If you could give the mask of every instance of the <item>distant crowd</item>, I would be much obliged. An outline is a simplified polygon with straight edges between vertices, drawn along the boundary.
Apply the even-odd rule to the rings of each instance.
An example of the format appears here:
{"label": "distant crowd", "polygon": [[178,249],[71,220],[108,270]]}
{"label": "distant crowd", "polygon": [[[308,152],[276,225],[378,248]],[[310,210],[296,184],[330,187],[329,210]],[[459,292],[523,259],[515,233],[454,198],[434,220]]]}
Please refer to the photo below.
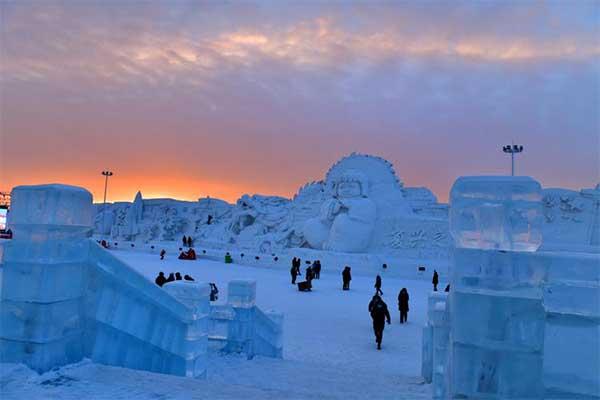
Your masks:
{"label": "distant crowd", "polygon": [[[377,349],[381,349],[385,324],[391,324],[391,317],[387,305],[383,299],[382,278],[378,273],[375,278],[374,287],[375,291],[368,305],[368,310],[371,316]],[[292,265],[290,271],[292,285],[296,285],[299,292],[311,292],[313,288],[313,280],[320,280],[322,267],[321,260],[305,261],[307,266],[304,272],[304,280],[298,281],[302,274],[302,260],[298,257],[294,257],[291,262]],[[410,297],[407,288],[403,287],[399,292],[397,298],[400,324],[404,324],[408,322],[409,302]],[[194,281],[194,278],[189,275],[181,276],[180,272],[170,273],[167,278],[161,270],[155,280],[156,284],[161,287],[167,283],[179,280]],[[188,247],[187,251],[180,248],[179,260],[196,260],[196,254],[193,248],[193,238],[184,236],[182,240],[183,246]],[[341,273],[343,291],[349,291],[352,278],[351,266],[345,266]],[[431,283],[434,291],[438,291],[439,277],[438,270],[434,270]],[[215,302],[218,298],[218,289],[215,283],[210,283],[211,290],[210,300]],[[224,263],[233,263],[231,253],[226,252],[224,259]],[[160,260],[164,259],[166,252],[163,248],[160,253]],[[450,291],[449,283],[445,288],[445,293]],[[386,270],[388,265],[383,263],[382,268]],[[244,256],[243,252],[240,257]]]}

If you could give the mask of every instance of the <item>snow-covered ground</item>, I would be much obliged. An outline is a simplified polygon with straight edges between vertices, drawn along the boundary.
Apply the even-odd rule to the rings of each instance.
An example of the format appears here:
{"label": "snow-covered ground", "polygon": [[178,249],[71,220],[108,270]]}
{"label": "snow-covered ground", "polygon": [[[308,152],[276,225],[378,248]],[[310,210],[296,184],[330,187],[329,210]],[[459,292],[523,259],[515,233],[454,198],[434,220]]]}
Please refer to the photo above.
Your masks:
{"label": "snow-covered ground", "polygon": [[[327,272],[328,266],[324,264],[320,280],[314,281],[313,293],[302,293],[290,284],[289,266],[271,270],[205,260],[183,261],[170,257],[161,261],[157,255],[119,250],[113,252],[153,281],[159,271],[189,274],[199,281],[215,282],[220,290],[221,301],[227,298],[227,282],[234,279],[253,279],[257,281],[257,305],[264,310],[273,309],[285,313],[285,331],[284,360],[256,357],[252,361],[236,355],[224,356],[212,355],[206,381],[98,365],[87,361],[59,369],[40,376],[22,366],[6,364],[0,366],[0,392],[2,399],[186,399],[190,398],[231,399],[300,399],[309,398],[332,399],[420,399],[431,398],[431,388],[420,379],[421,353],[421,332],[426,316],[427,294],[431,287],[427,281],[403,280],[382,275],[384,297],[392,314],[392,324],[386,326],[382,350],[377,352],[367,305],[373,293],[374,277],[354,276],[349,293],[341,290],[341,276]],[[410,292],[409,324],[400,325],[396,297],[403,286]]]}

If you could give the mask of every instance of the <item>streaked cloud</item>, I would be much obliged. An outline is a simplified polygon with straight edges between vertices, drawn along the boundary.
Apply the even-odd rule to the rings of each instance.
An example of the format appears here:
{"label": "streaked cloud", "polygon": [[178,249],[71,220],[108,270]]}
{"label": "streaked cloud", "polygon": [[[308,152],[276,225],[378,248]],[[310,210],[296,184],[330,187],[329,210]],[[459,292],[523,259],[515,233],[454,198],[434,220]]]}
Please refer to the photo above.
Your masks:
{"label": "streaked cloud", "polygon": [[[304,180],[319,178],[331,161],[349,151],[372,151],[394,160],[404,180],[412,184],[432,186],[443,199],[456,174],[499,171],[504,166],[502,154],[495,154],[499,143],[515,138],[528,145],[523,167],[550,185],[584,186],[600,180],[598,95],[599,11],[598,2],[452,2],[372,5],[364,2],[331,4],[270,2],[222,4],[180,1],[172,3],[108,2],[0,2],[0,94],[3,106],[0,117],[3,184],[10,186],[28,179],[55,180],[77,167],[72,147],[83,154],[90,175],[109,162],[122,170],[131,170],[127,177],[157,194],[189,186],[189,198],[210,190],[231,200],[238,194],[252,189],[289,196]],[[151,183],[154,176],[177,176],[189,168],[188,185],[171,182],[163,188]],[[551,153],[561,162],[561,172],[550,172],[545,163]],[[136,192],[129,183],[120,188],[125,199]],[[159,160],[162,165],[135,172],[137,164],[154,165]],[[557,150],[565,146],[572,150],[562,153]]]}

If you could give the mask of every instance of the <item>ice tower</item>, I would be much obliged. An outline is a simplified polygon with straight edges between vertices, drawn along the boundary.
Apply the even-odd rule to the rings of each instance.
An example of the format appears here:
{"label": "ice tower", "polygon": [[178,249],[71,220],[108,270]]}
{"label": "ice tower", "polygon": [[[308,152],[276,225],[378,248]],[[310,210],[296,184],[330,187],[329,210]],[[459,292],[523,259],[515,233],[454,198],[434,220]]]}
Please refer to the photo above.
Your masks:
{"label": "ice tower", "polygon": [[83,303],[89,243],[87,239],[91,232],[92,218],[92,196],[86,189],[62,185],[42,185],[38,186],[20,186],[12,191],[11,225],[14,233],[14,239],[10,246],[6,246],[4,257],[5,264],[0,312],[0,352],[2,361],[15,362],[24,362],[37,371],[45,371],[52,367],[80,360],[83,356],[83,332],[84,328]]}
{"label": "ice tower", "polygon": [[454,398],[515,399],[543,399],[543,365],[545,312],[542,302],[542,285],[545,273],[544,265],[535,257],[529,256],[541,245],[541,188],[538,182],[528,177],[461,177],[455,183],[451,191],[450,228],[455,244],[451,274],[450,313],[452,330],[450,336],[450,396]]}

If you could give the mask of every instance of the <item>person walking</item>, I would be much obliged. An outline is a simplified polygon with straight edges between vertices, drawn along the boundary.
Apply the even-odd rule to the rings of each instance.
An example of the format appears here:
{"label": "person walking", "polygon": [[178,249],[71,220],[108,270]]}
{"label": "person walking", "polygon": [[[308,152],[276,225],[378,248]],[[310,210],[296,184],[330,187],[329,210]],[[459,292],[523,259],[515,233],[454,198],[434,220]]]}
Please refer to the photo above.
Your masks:
{"label": "person walking", "polygon": [[375,294],[370,302],[368,307],[373,323],[373,328],[376,340],[378,350],[381,350],[381,345],[383,336],[383,332],[385,327],[385,322],[391,325],[391,318],[386,304],[383,300],[379,295]]}
{"label": "person walking", "polygon": [[376,277],[375,284],[374,286],[376,290],[376,294],[382,296],[383,294],[383,292],[381,290],[382,281],[380,275],[377,275]]}
{"label": "person walking", "polygon": [[439,282],[439,278],[438,274],[436,270],[434,270],[433,279],[432,277],[433,290],[436,291],[437,291],[437,286]]}
{"label": "person walking", "polygon": [[165,249],[162,249],[160,253],[160,259],[163,260],[164,260],[164,257],[166,253]]}
{"label": "person walking", "polygon": [[343,290],[349,290],[350,286],[351,276],[351,269],[349,266],[345,266],[345,267],[342,273],[343,283]]}
{"label": "person walking", "polygon": [[406,288],[402,288],[398,296],[398,305],[400,313],[400,322],[401,324],[407,322],[407,314],[409,310],[409,296],[408,292]]}
{"label": "person walking", "polygon": [[184,235],[182,239],[183,246],[186,247],[187,245],[187,237]]}

